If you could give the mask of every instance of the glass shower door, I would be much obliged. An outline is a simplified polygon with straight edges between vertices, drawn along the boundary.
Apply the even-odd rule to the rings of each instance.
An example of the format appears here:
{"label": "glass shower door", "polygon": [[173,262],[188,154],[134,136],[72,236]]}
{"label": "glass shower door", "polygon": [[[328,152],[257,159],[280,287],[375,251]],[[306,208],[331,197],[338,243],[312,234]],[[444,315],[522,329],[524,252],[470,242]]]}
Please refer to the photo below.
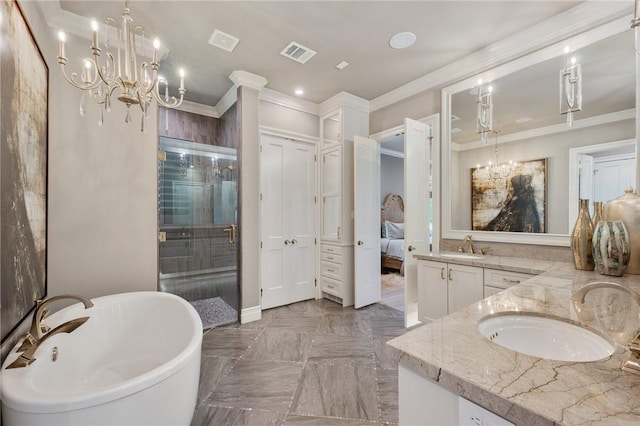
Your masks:
{"label": "glass shower door", "polygon": [[159,161],[158,172],[159,176],[158,215],[160,235],[159,242],[159,290],[179,295],[192,303],[201,316],[205,328],[238,321],[237,244],[237,157],[235,149],[200,144],[172,138],[160,137],[159,149],[163,152],[164,161]]}

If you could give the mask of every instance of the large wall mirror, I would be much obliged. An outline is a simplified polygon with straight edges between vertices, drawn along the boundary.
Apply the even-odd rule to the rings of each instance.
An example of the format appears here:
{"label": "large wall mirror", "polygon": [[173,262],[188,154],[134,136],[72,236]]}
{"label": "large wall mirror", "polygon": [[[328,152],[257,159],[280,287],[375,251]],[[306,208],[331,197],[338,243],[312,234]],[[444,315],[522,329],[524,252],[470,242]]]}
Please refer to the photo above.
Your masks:
{"label": "large wall mirror", "polygon": [[[592,197],[597,201],[608,201],[615,193],[622,194],[626,185],[635,186],[636,173],[635,110],[636,64],[633,32],[629,28],[628,20],[622,19],[556,44],[445,88],[442,93],[443,133],[442,234],[444,238],[459,239],[471,233],[476,240],[567,246],[577,212],[578,197]],[[574,113],[571,127],[560,111],[560,71],[573,56],[582,69],[582,110]],[[479,78],[483,81],[482,91],[492,90],[493,111],[492,130],[484,142],[477,130]],[[580,176],[581,163],[590,159],[597,165],[590,172],[595,178],[590,180]],[[601,165],[620,159],[623,171],[598,172]],[[566,46],[570,47],[569,55],[563,54]]]}

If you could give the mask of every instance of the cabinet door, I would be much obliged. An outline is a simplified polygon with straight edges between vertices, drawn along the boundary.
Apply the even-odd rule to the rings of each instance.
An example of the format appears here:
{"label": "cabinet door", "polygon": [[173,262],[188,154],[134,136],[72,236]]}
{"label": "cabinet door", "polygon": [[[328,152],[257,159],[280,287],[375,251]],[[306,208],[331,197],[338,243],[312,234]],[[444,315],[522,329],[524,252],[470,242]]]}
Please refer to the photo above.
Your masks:
{"label": "cabinet door", "polygon": [[446,276],[447,272],[447,263],[419,260],[417,263],[417,280],[418,302],[418,319],[423,322],[429,322],[447,315],[448,313],[448,293]]}
{"label": "cabinet door", "polygon": [[341,172],[341,151],[339,146],[322,152],[322,209],[322,239],[340,239],[341,198],[341,183],[342,179]]}
{"label": "cabinet door", "polygon": [[483,299],[483,268],[449,264],[447,274],[449,295],[448,299],[449,309],[449,314]]}

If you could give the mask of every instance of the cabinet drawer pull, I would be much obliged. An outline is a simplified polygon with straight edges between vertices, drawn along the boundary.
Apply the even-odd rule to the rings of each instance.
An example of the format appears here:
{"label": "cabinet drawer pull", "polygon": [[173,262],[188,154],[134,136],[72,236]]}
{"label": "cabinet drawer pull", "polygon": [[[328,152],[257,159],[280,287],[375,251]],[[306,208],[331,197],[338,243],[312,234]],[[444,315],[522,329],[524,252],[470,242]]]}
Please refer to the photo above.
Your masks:
{"label": "cabinet drawer pull", "polygon": [[441,271],[441,279],[444,280],[445,278],[445,269],[446,268],[442,267],[440,273]]}
{"label": "cabinet drawer pull", "polygon": [[521,281],[516,279],[516,280],[506,278],[502,278],[503,282],[511,284],[517,284],[521,283]]}
{"label": "cabinet drawer pull", "polygon": [[450,268],[448,272],[448,277],[449,281],[452,281],[453,280],[452,275],[452,269]]}

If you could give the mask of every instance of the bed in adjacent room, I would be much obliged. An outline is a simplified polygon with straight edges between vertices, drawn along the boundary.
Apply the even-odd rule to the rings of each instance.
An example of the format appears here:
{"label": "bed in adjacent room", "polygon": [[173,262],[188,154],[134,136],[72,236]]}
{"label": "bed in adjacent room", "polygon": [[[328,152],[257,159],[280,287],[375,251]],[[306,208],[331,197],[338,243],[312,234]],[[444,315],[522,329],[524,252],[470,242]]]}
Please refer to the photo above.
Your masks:
{"label": "bed in adjacent room", "polygon": [[384,199],[381,208],[381,245],[382,269],[394,269],[403,272],[404,249],[404,203],[402,197],[397,194],[387,194]]}

